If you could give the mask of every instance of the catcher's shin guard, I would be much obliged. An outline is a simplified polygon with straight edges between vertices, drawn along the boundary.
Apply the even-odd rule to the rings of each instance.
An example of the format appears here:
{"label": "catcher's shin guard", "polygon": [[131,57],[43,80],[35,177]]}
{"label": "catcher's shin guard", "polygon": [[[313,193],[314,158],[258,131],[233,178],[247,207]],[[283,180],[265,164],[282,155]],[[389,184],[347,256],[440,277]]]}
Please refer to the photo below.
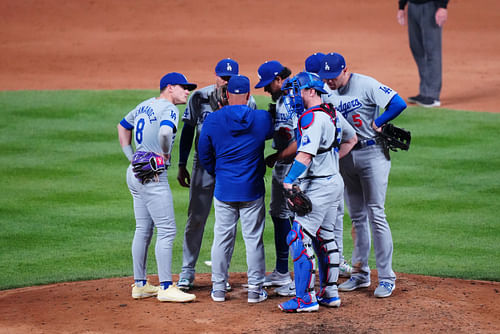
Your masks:
{"label": "catcher's shin guard", "polygon": [[320,283],[320,294],[323,295],[326,291],[328,296],[330,291],[331,290],[337,290],[337,283],[339,275],[340,257],[338,246],[333,236],[333,231],[330,231],[320,228],[317,235],[318,243],[317,248]]}
{"label": "catcher's shin guard", "polygon": [[312,248],[312,239],[306,234],[305,234],[301,226],[294,220],[292,228],[287,237],[287,242],[291,247],[294,264],[295,279],[296,293],[296,297],[304,303],[307,304],[311,302],[316,302],[314,292],[315,274],[314,276],[315,268],[314,252]]}

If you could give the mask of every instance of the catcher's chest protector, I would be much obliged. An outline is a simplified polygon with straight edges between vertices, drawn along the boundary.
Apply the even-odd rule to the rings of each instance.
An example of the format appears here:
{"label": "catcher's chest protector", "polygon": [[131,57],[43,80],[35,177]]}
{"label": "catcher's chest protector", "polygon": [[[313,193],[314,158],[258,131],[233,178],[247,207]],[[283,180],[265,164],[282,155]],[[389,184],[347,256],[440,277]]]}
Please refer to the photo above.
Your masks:
{"label": "catcher's chest protector", "polygon": [[[335,127],[335,137],[331,147],[326,150],[321,150],[317,153],[322,153],[328,151],[333,147],[339,147],[338,141],[337,120],[336,111],[331,103],[323,103],[317,107],[308,110],[299,117],[298,122],[299,125],[298,128],[301,137],[302,135],[302,129],[306,129],[313,124],[314,120],[314,112],[323,112],[327,114],[331,119]],[[311,118],[307,124],[302,124],[302,120],[303,120],[305,116]]]}

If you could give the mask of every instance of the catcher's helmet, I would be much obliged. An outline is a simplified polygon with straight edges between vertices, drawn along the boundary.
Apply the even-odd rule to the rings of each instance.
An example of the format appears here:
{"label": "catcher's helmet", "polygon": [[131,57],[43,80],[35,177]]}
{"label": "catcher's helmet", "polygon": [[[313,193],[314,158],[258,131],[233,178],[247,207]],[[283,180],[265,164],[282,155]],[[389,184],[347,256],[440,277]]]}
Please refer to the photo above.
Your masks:
{"label": "catcher's helmet", "polygon": [[289,114],[288,118],[292,118],[292,113],[299,115],[304,111],[304,106],[302,98],[300,93],[302,89],[314,89],[322,94],[326,94],[327,92],[324,88],[324,84],[321,80],[317,74],[308,72],[301,72],[287,82],[286,87],[285,84],[282,88],[283,91],[287,90],[289,92],[285,97],[285,105]]}

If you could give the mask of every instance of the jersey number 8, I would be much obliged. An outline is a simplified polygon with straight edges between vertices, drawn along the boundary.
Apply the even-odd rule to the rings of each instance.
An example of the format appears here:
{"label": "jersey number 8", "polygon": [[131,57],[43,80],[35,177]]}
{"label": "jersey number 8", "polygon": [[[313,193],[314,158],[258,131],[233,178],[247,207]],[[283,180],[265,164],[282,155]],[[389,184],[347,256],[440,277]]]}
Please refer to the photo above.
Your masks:
{"label": "jersey number 8", "polygon": [[145,122],[144,118],[141,118],[138,122],[135,131],[135,137],[137,144],[141,144],[143,139],[143,132],[145,124]]}

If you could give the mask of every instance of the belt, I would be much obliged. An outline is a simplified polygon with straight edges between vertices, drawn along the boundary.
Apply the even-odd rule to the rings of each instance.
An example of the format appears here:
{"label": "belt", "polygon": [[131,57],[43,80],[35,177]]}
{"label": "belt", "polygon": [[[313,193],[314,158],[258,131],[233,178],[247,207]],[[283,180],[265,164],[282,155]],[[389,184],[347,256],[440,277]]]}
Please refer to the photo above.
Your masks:
{"label": "belt", "polygon": [[312,176],[306,176],[302,178],[299,179],[301,180],[315,179],[322,178],[328,178],[333,176],[333,174],[329,175],[319,176],[310,175]]}
{"label": "belt", "polygon": [[356,150],[381,143],[382,143],[380,138],[378,137],[374,137],[376,138],[371,138],[358,141],[353,148],[353,150]]}

